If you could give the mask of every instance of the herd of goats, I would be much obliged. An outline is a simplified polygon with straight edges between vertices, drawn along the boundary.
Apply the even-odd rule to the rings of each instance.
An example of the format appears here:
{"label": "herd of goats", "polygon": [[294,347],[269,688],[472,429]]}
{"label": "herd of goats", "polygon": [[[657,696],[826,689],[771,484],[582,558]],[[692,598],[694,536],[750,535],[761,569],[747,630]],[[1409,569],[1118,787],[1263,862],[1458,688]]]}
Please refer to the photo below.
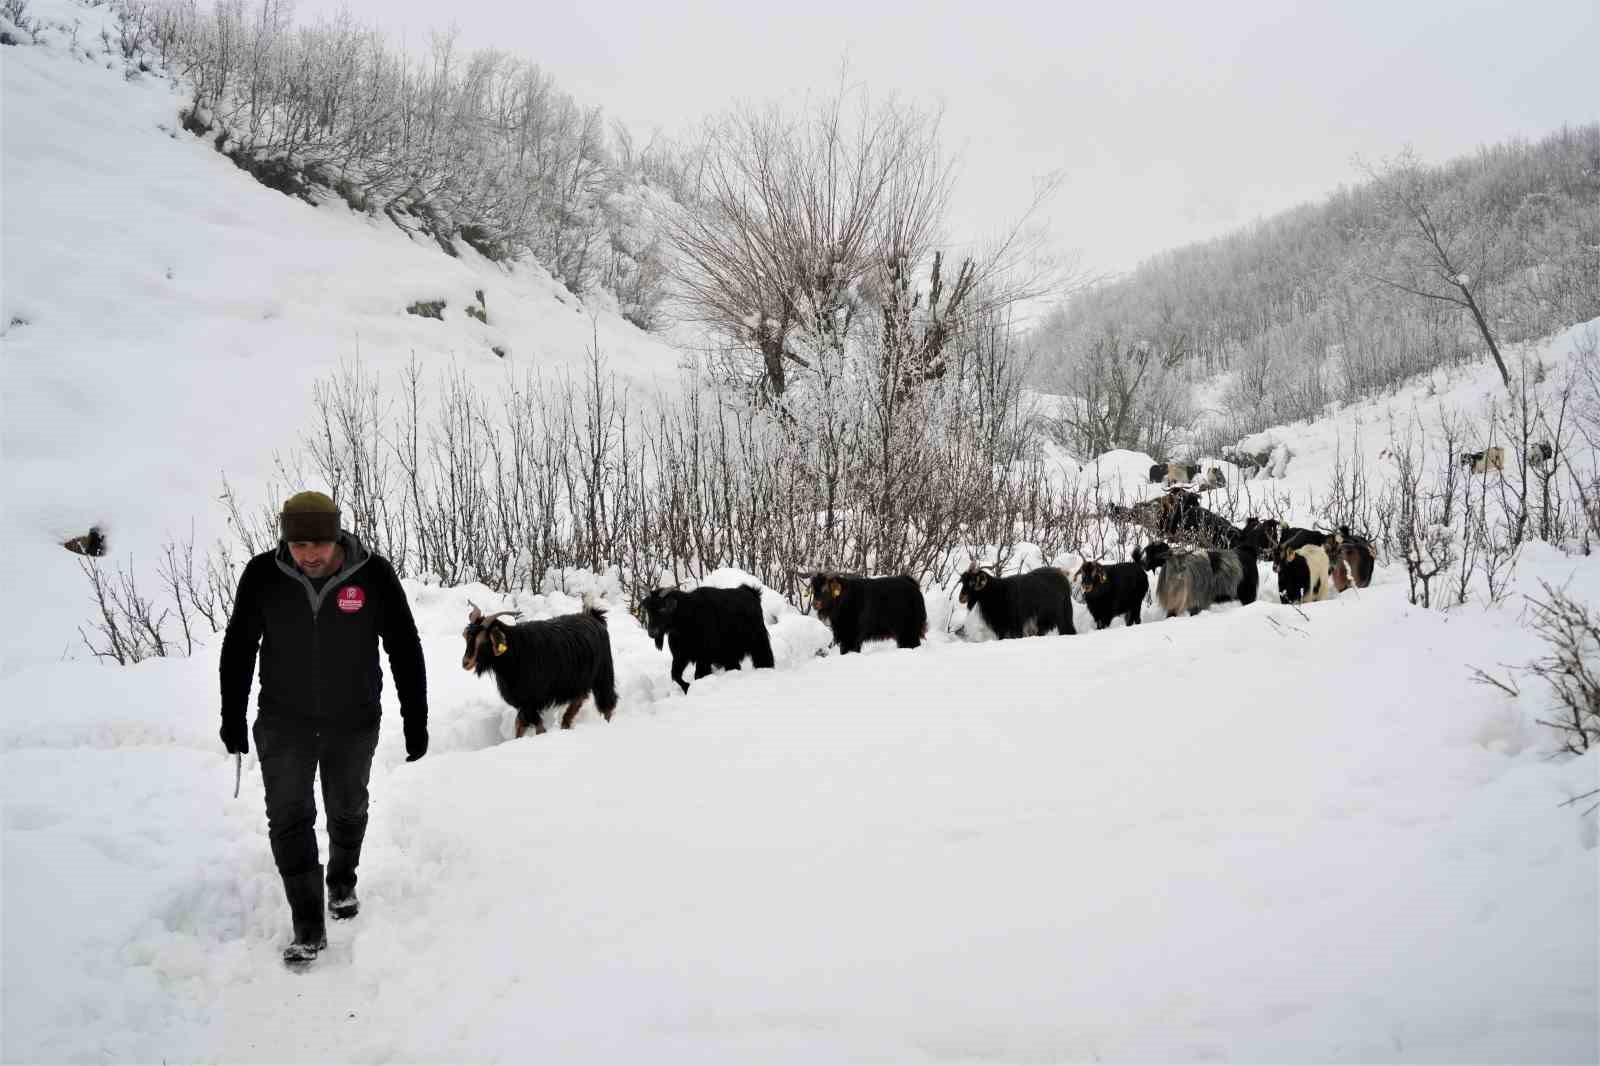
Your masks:
{"label": "herd of goats", "polygon": [[[1012,576],[999,576],[975,565],[960,576],[959,602],[974,609],[998,639],[1074,632],[1072,590],[1074,576],[1097,630],[1121,616],[1127,625],[1139,624],[1151,572],[1159,572],[1155,596],[1168,616],[1197,614],[1218,602],[1253,603],[1258,594],[1258,560],[1271,559],[1283,602],[1316,601],[1352,585],[1364,588],[1371,582],[1375,559],[1371,544],[1344,527],[1332,532],[1294,527],[1278,521],[1249,518],[1241,529],[1201,505],[1197,493],[1180,489],[1128,508],[1114,507],[1111,517],[1139,522],[1165,538],[1134,551],[1132,562],[1083,562],[1074,574],[1050,565]],[[514,623],[516,610],[485,614],[471,605],[462,668],[479,675],[492,672],[503,700],[516,709],[516,736],[544,731],[543,710],[565,704],[561,727],[569,728],[587,696],[608,722],[618,700],[605,609],[595,605],[552,619]],[[693,662],[696,681],[718,668],[735,670],[748,658],[756,669],[775,666],[757,587],[655,589],[640,604],[646,631],[659,649],[670,644],[672,680],[687,692],[684,670]],[[866,641],[893,640],[901,648],[917,648],[927,633],[926,603],[919,582],[907,575],[872,577],[827,571],[807,575],[815,615],[828,626],[841,653],[859,652]]]}

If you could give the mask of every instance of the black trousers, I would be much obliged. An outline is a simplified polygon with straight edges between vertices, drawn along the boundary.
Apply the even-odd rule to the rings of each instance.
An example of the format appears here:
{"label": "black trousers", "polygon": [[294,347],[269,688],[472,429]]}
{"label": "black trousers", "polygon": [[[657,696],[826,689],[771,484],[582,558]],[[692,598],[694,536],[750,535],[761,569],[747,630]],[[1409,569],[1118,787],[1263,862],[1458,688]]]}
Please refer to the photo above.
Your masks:
{"label": "black trousers", "polygon": [[330,847],[326,881],[331,888],[354,889],[357,866],[368,821],[368,787],[371,765],[379,734],[378,725],[352,732],[337,732],[289,723],[263,722],[258,718],[253,730],[263,780],[271,850],[280,873],[287,878],[317,868],[319,861],[315,824],[317,812],[313,780],[320,773]]}

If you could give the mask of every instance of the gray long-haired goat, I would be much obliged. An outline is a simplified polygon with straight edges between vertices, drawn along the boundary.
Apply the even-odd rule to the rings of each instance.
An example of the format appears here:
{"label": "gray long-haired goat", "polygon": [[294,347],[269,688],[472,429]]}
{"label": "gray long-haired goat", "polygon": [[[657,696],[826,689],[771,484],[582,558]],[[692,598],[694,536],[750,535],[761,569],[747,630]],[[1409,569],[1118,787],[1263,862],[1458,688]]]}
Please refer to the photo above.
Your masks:
{"label": "gray long-haired goat", "polygon": [[1249,549],[1181,550],[1174,552],[1165,542],[1154,542],[1143,549],[1134,551],[1134,561],[1149,571],[1161,570],[1156,592],[1158,600],[1169,617],[1185,613],[1195,615],[1218,602],[1237,600],[1242,604],[1253,603],[1257,595],[1258,577],[1255,553]]}

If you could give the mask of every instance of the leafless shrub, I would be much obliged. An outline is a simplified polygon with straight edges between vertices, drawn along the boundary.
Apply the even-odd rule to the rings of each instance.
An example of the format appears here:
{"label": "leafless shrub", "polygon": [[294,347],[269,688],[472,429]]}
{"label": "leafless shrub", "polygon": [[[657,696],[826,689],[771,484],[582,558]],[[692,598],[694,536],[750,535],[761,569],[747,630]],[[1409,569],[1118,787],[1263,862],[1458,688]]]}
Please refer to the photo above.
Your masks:
{"label": "leafless shrub", "polygon": [[1371,544],[1379,561],[1388,565],[1395,537],[1395,496],[1373,488],[1371,469],[1358,458],[1361,454],[1360,437],[1358,432],[1350,454],[1346,453],[1343,437],[1337,439],[1332,474],[1327,488],[1312,509],[1320,524],[1330,529],[1348,528],[1353,534]]}
{"label": "leafless shrub", "polygon": [[25,32],[31,31],[31,19],[28,13],[30,0],[0,0],[0,17],[4,17],[19,29]]}
{"label": "leafless shrub", "polygon": [[[1062,408],[1048,425],[1055,439],[1077,455],[1097,455],[1119,447],[1163,457],[1172,454],[1181,428],[1193,421],[1193,410],[1187,396],[1187,383],[1176,373],[1186,353],[1176,341],[1160,349],[1148,342],[1127,343],[1114,332],[1098,336],[1080,349],[1058,354],[1059,362],[1051,381],[1063,392]],[[1041,344],[1068,343],[1046,337]]]}
{"label": "leafless shrub", "polygon": [[1550,717],[1537,719],[1538,723],[1558,731],[1564,752],[1579,756],[1600,743],[1600,619],[1589,606],[1563,590],[1541,580],[1542,598],[1528,597],[1531,629],[1546,645],[1546,653],[1513,672],[1512,678],[1500,680],[1481,670],[1474,670],[1474,680],[1498,688],[1514,697],[1521,695],[1514,676],[1518,671],[1544,680],[1555,700]]}
{"label": "leafless shrub", "polygon": [[120,665],[131,665],[148,658],[168,656],[175,648],[162,632],[171,612],[139,592],[131,560],[126,569],[119,563],[114,575],[108,574],[98,560],[80,559],[78,564],[90,582],[96,609],[92,635],[80,626],[79,635],[84,644],[97,659],[114,661]]}
{"label": "leafless shrub", "polygon": [[1389,450],[1395,467],[1394,494],[1396,517],[1393,549],[1407,568],[1409,602],[1426,607],[1433,605],[1433,581],[1451,568],[1457,558],[1455,537],[1450,518],[1454,495],[1453,465],[1447,456],[1442,471],[1436,470],[1430,478],[1426,444],[1419,420],[1414,418],[1404,435],[1392,435]]}

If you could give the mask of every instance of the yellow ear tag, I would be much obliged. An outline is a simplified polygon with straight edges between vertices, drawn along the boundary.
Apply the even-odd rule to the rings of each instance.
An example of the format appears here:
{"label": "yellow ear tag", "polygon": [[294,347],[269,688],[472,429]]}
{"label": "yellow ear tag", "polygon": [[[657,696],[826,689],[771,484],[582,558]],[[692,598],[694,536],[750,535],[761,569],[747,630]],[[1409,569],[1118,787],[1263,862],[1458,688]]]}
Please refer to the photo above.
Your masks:
{"label": "yellow ear tag", "polygon": [[508,649],[508,645],[502,637],[496,636],[493,645],[493,652],[496,657],[504,654]]}

